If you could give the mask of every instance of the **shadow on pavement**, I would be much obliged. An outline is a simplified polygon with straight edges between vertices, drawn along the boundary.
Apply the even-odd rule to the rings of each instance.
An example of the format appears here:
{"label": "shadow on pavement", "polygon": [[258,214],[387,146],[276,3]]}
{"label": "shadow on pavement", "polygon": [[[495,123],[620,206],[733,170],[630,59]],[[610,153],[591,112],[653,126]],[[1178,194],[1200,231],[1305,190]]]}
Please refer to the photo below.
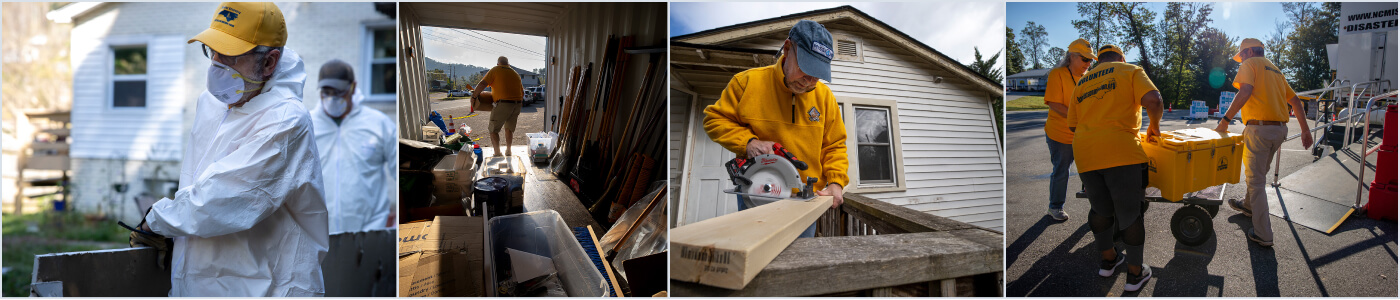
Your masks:
{"label": "shadow on pavement", "polygon": [[[1224,280],[1223,276],[1209,274],[1206,268],[1215,257],[1218,239],[1213,238],[1198,246],[1188,246],[1177,242],[1173,257],[1163,266],[1153,270],[1156,282],[1153,287],[1153,296],[1182,297],[1223,296]],[[1217,292],[1213,295],[1209,294],[1212,288]]]}

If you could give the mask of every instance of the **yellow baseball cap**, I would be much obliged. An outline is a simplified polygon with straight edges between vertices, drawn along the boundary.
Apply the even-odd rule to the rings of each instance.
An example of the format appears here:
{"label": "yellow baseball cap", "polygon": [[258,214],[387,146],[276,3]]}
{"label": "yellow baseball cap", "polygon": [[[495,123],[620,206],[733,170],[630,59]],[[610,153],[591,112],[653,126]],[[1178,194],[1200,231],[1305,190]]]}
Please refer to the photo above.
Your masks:
{"label": "yellow baseball cap", "polygon": [[1126,59],[1126,56],[1120,48],[1116,46],[1111,44],[1107,44],[1099,48],[1098,56],[1108,52],[1115,52],[1122,56]]}
{"label": "yellow baseball cap", "polygon": [[1240,53],[1246,49],[1257,47],[1265,47],[1259,40],[1252,38],[1246,38],[1241,41],[1239,51],[1233,57],[1232,59],[1237,62],[1242,62],[1242,57]]}
{"label": "yellow baseball cap", "polygon": [[257,46],[280,47],[285,46],[288,34],[283,14],[277,6],[269,2],[224,2],[219,5],[217,13],[213,17],[210,27],[192,38],[186,43],[201,42],[222,55],[234,56],[246,53]]}
{"label": "yellow baseball cap", "polygon": [[1097,60],[1097,56],[1091,49],[1091,47],[1088,41],[1082,38],[1081,38],[1074,41],[1069,45],[1068,52],[1072,53],[1076,53],[1088,58],[1092,59]]}

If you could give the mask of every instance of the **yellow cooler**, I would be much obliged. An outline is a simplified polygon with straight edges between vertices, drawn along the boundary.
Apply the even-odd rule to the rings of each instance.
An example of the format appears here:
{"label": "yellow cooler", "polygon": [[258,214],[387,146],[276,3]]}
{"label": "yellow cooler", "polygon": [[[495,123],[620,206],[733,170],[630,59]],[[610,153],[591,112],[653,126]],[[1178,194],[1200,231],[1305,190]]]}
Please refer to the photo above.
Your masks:
{"label": "yellow cooler", "polygon": [[1149,186],[1160,189],[1162,197],[1174,202],[1182,200],[1184,194],[1201,190],[1211,186],[1229,183],[1239,183],[1244,149],[1243,136],[1239,134],[1229,133],[1223,138],[1219,132],[1205,128],[1196,128],[1163,132],[1160,141],[1148,142],[1145,132],[1139,133],[1144,151],[1148,157]]}

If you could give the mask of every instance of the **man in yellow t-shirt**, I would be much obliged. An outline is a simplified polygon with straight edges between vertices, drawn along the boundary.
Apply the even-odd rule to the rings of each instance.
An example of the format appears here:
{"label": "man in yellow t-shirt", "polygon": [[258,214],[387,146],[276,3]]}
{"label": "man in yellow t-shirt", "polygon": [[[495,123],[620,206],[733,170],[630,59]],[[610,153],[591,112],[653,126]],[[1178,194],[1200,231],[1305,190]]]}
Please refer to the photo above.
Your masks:
{"label": "man in yellow t-shirt", "polygon": [[[815,177],[819,180],[814,187],[818,195],[833,196],[833,209],[843,202],[843,189],[849,183],[845,125],[841,116],[841,111],[830,89],[817,79],[831,81],[830,63],[834,54],[831,35],[821,24],[808,20],[801,20],[792,28],[775,65],[746,70],[733,76],[716,103],[705,108],[704,128],[708,136],[714,141],[740,157],[751,157],[773,153],[773,143],[779,143],[799,160],[806,162],[809,168],[798,171],[802,178]],[[737,204],[740,210],[763,204],[757,200],[740,197]],[[814,237],[815,229],[814,223],[800,237]]]}
{"label": "man in yellow t-shirt", "polygon": [[1081,38],[1074,41],[1059,64],[1049,72],[1047,90],[1044,96],[1044,102],[1049,108],[1044,129],[1046,133],[1046,143],[1051,156],[1052,170],[1050,185],[1048,216],[1057,221],[1069,220],[1069,215],[1063,211],[1066,196],[1070,167],[1074,162],[1072,143],[1074,134],[1065,123],[1068,110],[1067,103],[1073,98],[1072,93],[1080,78],[1097,57],[1086,39]]}
{"label": "man in yellow t-shirt", "polygon": [[506,133],[506,153],[510,153],[510,147],[513,141],[513,135],[523,99],[523,88],[520,76],[509,64],[506,56],[499,56],[497,67],[491,68],[476,86],[472,94],[474,98],[482,96],[482,92],[487,85],[493,89],[488,96],[495,101],[494,107],[491,112],[488,128],[495,156],[502,156],[499,140],[499,133],[504,126]]}
{"label": "man in yellow t-shirt", "polygon": [[[1215,130],[1226,132],[1236,112],[1242,112],[1242,119],[1246,125],[1243,133],[1245,144],[1244,162],[1247,190],[1244,200],[1230,199],[1227,205],[1252,218],[1253,228],[1248,230],[1247,237],[1262,246],[1272,247],[1273,240],[1265,182],[1267,173],[1274,155],[1279,151],[1288,134],[1288,107],[1284,104],[1291,105],[1294,116],[1305,116],[1304,107],[1294,91],[1289,85],[1278,67],[1264,57],[1264,46],[1258,39],[1246,38],[1241,42],[1240,51],[1232,58],[1241,64],[1232,85],[1240,90]],[[1305,149],[1312,146],[1312,139],[1306,117],[1300,117],[1296,119],[1302,132],[1301,141]]]}
{"label": "man in yellow t-shirt", "polygon": [[[1149,140],[1159,137],[1159,124],[1162,114],[1162,102],[1160,94],[1141,67],[1125,63],[1122,50],[1112,44],[1100,47],[1098,55],[1099,63],[1086,72],[1075,89],[1068,109],[1067,124],[1075,134],[1073,146],[1076,163],[1090,201],[1089,223],[1102,258],[1098,274],[1103,277],[1112,276],[1118,266],[1127,261],[1129,274],[1124,291],[1138,291],[1151,277],[1151,269],[1143,264],[1143,246],[1145,239],[1141,207],[1145,197],[1145,179],[1147,158],[1138,136],[1142,121],[1141,111],[1145,109],[1150,119],[1147,131]],[[1115,249],[1114,234],[1123,231],[1123,241],[1127,246],[1126,255]]]}

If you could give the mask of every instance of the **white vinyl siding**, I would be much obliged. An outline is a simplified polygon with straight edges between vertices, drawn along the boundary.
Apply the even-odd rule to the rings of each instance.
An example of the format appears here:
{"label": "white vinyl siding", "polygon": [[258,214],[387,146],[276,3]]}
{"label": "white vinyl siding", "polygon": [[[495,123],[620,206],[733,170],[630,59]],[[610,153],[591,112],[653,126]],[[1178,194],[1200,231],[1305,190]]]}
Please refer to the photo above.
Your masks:
{"label": "white vinyl siding", "polygon": [[[1004,206],[1002,161],[993,120],[987,106],[992,96],[949,72],[921,59],[910,52],[851,23],[841,21],[823,24],[835,36],[845,36],[860,41],[861,62],[836,60],[832,63],[832,81],[829,85],[837,98],[852,97],[894,101],[897,105],[897,116],[904,174],[905,185],[901,191],[863,193],[857,185],[855,192],[893,204],[1003,232],[1003,216]],[[721,46],[767,49],[779,49],[786,36],[784,32],[727,43]],[[853,167],[848,170],[855,186],[860,173]],[[849,156],[853,162],[858,156],[853,146]],[[932,82],[939,76],[945,80],[937,85]]]}
{"label": "white vinyl siding", "polygon": [[[182,70],[186,37],[173,35],[134,35],[130,36],[112,36],[105,39],[74,39],[71,44],[72,54],[71,60],[75,68],[73,84],[74,90],[71,156],[75,158],[108,158],[171,161],[178,160],[181,154],[183,106],[185,94]],[[116,50],[142,48],[146,50],[145,75],[115,74]],[[144,82],[144,104],[138,107],[115,105],[113,95],[122,89],[116,85],[123,83]]]}

